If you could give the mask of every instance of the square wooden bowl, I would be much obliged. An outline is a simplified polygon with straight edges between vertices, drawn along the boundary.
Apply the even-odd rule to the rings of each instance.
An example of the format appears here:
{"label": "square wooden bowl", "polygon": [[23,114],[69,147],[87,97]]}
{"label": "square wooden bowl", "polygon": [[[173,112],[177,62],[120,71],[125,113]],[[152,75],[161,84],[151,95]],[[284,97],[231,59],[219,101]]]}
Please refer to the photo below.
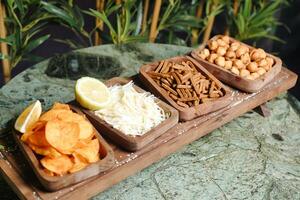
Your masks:
{"label": "square wooden bowl", "polygon": [[[282,63],[281,59],[272,55],[268,53],[266,55],[274,59],[274,64],[272,68],[267,72],[261,76],[254,80],[247,79],[232,73],[232,72],[221,67],[213,63],[208,62],[208,61],[201,58],[197,55],[197,52],[201,51],[203,49],[207,46],[207,42],[206,44],[202,45],[198,48],[194,50],[191,52],[191,56],[194,58],[202,65],[211,73],[217,78],[227,84],[243,91],[252,93],[260,90],[267,84],[281,71]],[[230,37],[230,41],[233,42],[239,42],[244,45],[248,47],[251,50],[255,48],[239,41],[235,40],[235,39]],[[217,39],[223,35],[217,35],[212,38],[213,39]]]}
{"label": "square wooden bowl", "polygon": [[[94,112],[89,110],[83,109],[83,111],[90,120],[98,130],[100,130],[103,135],[122,148],[128,151],[136,151],[147,145],[160,136],[172,127],[178,123],[179,114],[177,110],[162,101],[158,99],[156,101],[161,108],[167,113],[168,113],[169,117],[162,122],[157,126],[153,128],[142,136],[134,136],[128,135],[114,128],[103,120],[100,117],[96,116]],[[124,85],[130,81],[124,78],[120,78],[116,77],[118,78],[113,78],[107,81],[106,84],[108,86],[112,86],[117,84],[120,85]],[[139,92],[145,92],[144,90],[135,85],[134,84],[134,88]]]}
{"label": "square wooden bowl", "polygon": [[214,100],[200,104],[197,106],[186,108],[177,105],[177,103],[171,98],[169,96],[166,91],[162,88],[149,76],[147,72],[152,71],[157,67],[159,62],[152,63],[144,65],[140,68],[140,77],[142,81],[149,90],[154,94],[162,98],[179,111],[179,117],[181,121],[187,121],[206,114],[220,109],[230,104],[232,96],[232,92],[229,88],[224,85],[203,67],[195,60],[188,56],[178,56],[178,57],[171,58],[165,60],[171,62],[179,63],[183,61],[191,61],[195,66],[199,72],[210,79],[214,81],[223,88],[225,92],[224,96]]}
{"label": "square wooden bowl", "polygon": [[[100,143],[100,151],[101,159],[95,163],[90,164],[85,168],[81,170],[74,173],[68,174],[61,176],[51,176],[44,172],[42,167],[36,155],[30,147],[21,140],[21,135],[17,130],[13,131],[13,135],[18,145],[34,172],[41,184],[46,190],[51,191],[56,191],[62,188],[78,183],[91,177],[99,174],[111,168],[115,163],[114,153],[106,141],[102,137],[94,127],[96,137],[97,137]],[[70,106],[73,111],[81,115],[85,115],[75,106]]]}

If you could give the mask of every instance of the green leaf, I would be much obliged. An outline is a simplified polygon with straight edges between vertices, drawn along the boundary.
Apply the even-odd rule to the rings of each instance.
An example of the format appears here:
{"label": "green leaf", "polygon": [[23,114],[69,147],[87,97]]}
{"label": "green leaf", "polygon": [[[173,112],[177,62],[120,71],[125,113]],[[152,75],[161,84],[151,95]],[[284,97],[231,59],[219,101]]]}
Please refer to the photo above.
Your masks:
{"label": "green leaf", "polygon": [[15,0],[15,2],[19,11],[21,15],[22,18],[25,14],[24,6],[22,0]]}
{"label": "green leaf", "polygon": [[42,4],[44,9],[55,16],[66,22],[72,27],[76,27],[76,19],[74,19],[66,12],[62,9],[61,9],[50,3],[43,1],[40,3]]}
{"label": "green leaf", "polygon": [[44,42],[50,37],[50,34],[43,36],[32,41],[28,43],[28,45],[24,48],[24,52],[27,53],[29,53],[39,46]]}
{"label": "green leaf", "polygon": [[10,41],[6,38],[0,38],[0,43],[6,43],[8,45],[13,45],[11,41]]}
{"label": "green leaf", "polygon": [[9,59],[9,56],[5,55],[1,53],[0,54],[0,60]]}

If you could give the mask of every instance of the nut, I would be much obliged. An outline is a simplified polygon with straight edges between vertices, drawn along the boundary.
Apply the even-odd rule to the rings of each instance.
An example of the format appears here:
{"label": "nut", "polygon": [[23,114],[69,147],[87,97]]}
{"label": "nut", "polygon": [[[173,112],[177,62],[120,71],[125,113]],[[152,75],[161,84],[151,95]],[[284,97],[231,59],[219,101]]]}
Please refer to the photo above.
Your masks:
{"label": "nut", "polygon": [[228,50],[225,55],[226,57],[230,59],[234,59],[236,56],[235,52],[231,50]]}
{"label": "nut", "polygon": [[222,36],[221,38],[225,43],[229,44],[230,42],[230,38],[227,36]]}
{"label": "nut", "polygon": [[258,67],[256,62],[251,62],[247,65],[247,69],[251,72],[255,72],[256,71]]}
{"label": "nut", "polygon": [[249,53],[246,53],[242,55],[241,58],[242,62],[246,65],[247,65],[251,62]]}
{"label": "nut", "polygon": [[257,71],[258,74],[261,75],[265,74],[266,72],[267,71],[263,68],[258,68]]}
{"label": "nut", "polygon": [[249,48],[245,46],[241,45],[236,51],[236,57],[239,58],[244,54],[248,52],[249,52]]}
{"label": "nut", "polygon": [[233,67],[234,65],[237,69],[241,69],[245,68],[245,66],[243,62],[241,60],[237,59],[233,61]]}
{"label": "nut", "polygon": [[217,42],[219,46],[225,47],[227,44],[224,40],[220,39],[217,39]]}
{"label": "nut", "polygon": [[206,59],[210,54],[209,50],[206,48],[204,49],[198,53],[198,56],[203,59]]}
{"label": "nut", "polygon": [[257,63],[259,67],[267,67],[268,66],[268,62],[264,59],[260,59],[262,60],[258,61],[258,63]]}
{"label": "nut", "polygon": [[206,48],[202,50],[203,54],[207,57],[210,55],[210,51]]}
{"label": "nut", "polygon": [[253,80],[254,80],[254,78],[251,74],[245,77],[248,79]]}
{"label": "nut", "polygon": [[266,54],[264,50],[259,48],[260,49],[256,49],[252,50],[252,52],[250,54],[251,60],[256,61],[266,58]]}
{"label": "nut", "polygon": [[272,67],[274,63],[274,59],[270,57],[266,57],[266,59],[265,59],[267,62],[269,67]]}
{"label": "nut", "polygon": [[239,73],[241,72],[237,69],[239,68],[233,67],[231,68],[231,72],[237,75],[241,74]]}
{"label": "nut", "polygon": [[221,56],[224,56],[226,53],[226,48],[222,46],[219,46],[216,51],[217,54]]}
{"label": "nut", "polygon": [[231,60],[227,60],[226,62],[225,60],[225,64],[224,68],[227,69],[231,69],[232,67],[233,62]]}
{"label": "nut", "polygon": [[240,72],[240,76],[242,77],[246,77],[246,76],[250,75],[250,72],[246,69],[242,69]]}
{"label": "nut", "polygon": [[260,75],[258,73],[254,72],[255,73],[251,73],[251,76],[254,78],[252,79],[257,79]]}
{"label": "nut", "polygon": [[208,62],[213,63],[214,63],[214,61],[218,56],[218,54],[213,53],[211,54],[210,54],[208,58]]}
{"label": "nut", "polygon": [[223,67],[225,66],[225,58],[220,56],[215,59],[215,63],[220,66]]}
{"label": "nut", "polygon": [[218,44],[217,41],[213,40],[211,40],[208,42],[208,46],[210,50],[216,50],[218,48]]}
{"label": "nut", "polygon": [[230,48],[232,51],[236,51],[240,46],[240,43],[238,42],[233,42],[232,44],[231,42]]}
{"label": "nut", "polygon": [[206,57],[203,52],[200,52],[198,55],[199,57],[205,60],[206,58]]}

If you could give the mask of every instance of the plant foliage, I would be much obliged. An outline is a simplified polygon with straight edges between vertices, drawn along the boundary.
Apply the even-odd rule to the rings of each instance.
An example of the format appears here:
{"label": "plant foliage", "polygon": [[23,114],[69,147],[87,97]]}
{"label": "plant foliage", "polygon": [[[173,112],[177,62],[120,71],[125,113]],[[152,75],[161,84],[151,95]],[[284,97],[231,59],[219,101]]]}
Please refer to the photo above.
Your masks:
{"label": "plant foliage", "polygon": [[[253,2],[252,0],[245,0],[240,6],[236,17],[231,17],[233,21],[230,31],[233,36],[240,40],[250,40],[248,39],[256,40],[262,38],[267,38],[275,40],[282,41],[277,37],[275,36],[273,32],[278,25],[281,25],[276,16],[275,16],[277,12],[282,4],[287,2],[283,0],[277,0],[267,1],[261,0],[257,2]],[[229,12],[232,13],[234,12]]]}

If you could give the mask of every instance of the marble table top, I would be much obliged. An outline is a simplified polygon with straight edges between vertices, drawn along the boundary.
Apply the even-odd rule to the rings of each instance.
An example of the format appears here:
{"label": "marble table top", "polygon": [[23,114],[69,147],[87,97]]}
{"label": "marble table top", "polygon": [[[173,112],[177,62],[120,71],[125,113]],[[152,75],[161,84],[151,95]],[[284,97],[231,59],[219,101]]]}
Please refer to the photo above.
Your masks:
{"label": "marble table top", "polygon": [[[246,113],[208,135],[194,142],[175,153],[154,164],[135,175],[130,177],[97,196],[92,198],[96,200],[113,199],[213,199],[300,199],[300,101],[288,94],[284,94],[267,103],[272,115],[265,118],[253,111]],[[106,79],[116,76],[131,76],[137,73],[140,66],[144,63],[184,54],[190,51],[190,48],[170,45],[145,43],[118,46],[112,45],[104,45],[76,51],[83,55],[93,54],[98,56],[96,60],[90,59],[71,63],[68,68],[63,68],[64,57],[58,56],[56,62],[52,63],[47,60],[36,65],[21,73],[0,89],[0,136],[5,137],[6,131],[10,129],[14,120],[24,107],[39,98],[45,108],[49,107],[54,101],[67,102],[74,99],[74,80],[81,76],[92,76],[102,79]],[[2,200],[18,198],[0,176],[0,195]]]}

